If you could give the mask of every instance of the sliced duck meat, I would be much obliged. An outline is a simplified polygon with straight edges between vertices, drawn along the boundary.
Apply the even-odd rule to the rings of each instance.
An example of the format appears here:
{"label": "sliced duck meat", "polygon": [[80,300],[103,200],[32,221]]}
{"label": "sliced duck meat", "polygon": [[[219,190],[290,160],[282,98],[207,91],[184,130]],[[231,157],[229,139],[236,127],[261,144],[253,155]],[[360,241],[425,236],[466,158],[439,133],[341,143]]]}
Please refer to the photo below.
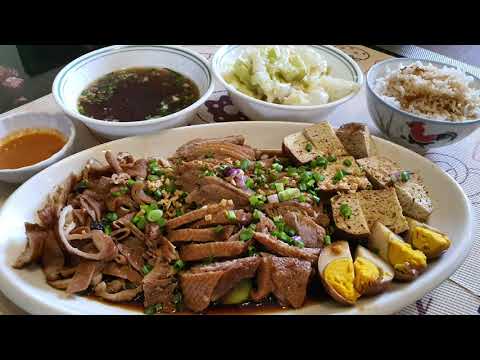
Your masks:
{"label": "sliced duck meat", "polygon": [[172,230],[187,224],[203,219],[207,216],[217,213],[221,211],[229,210],[233,209],[234,205],[232,201],[223,200],[217,204],[212,204],[204,206],[202,208],[188,212],[188,213],[178,217],[168,220],[166,226],[167,230]]}
{"label": "sliced duck meat", "polygon": [[134,211],[138,208],[134,200],[128,195],[121,195],[123,196],[114,197],[110,197],[106,198],[105,204],[106,204],[108,210],[112,212],[116,212],[120,209],[122,208],[127,211],[125,212],[128,213]]}
{"label": "sliced duck meat", "polygon": [[251,213],[247,212],[244,210],[233,210],[229,215],[235,214],[235,219],[228,217],[226,211],[220,211],[214,214],[207,215],[202,219],[192,224],[190,228],[202,228],[217,225],[237,224],[241,225],[245,225],[251,223]]}
{"label": "sliced duck meat", "polygon": [[72,280],[72,278],[65,278],[67,279],[62,279],[51,281],[47,281],[49,285],[57,289],[64,290],[66,290],[71,282]]}
{"label": "sliced duck meat", "polygon": [[96,261],[91,261],[87,260],[82,262],[76,267],[76,271],[67,288],[66,291],[71,294],[81,292],[87,289],[90,285],[92,281],[94,275],[103,265],[103,263]]}
{"label": "sliced duck meat", "polygon": [[189,272],[180,273],[179,278],[180,287],[182,292],[185,306],[195,312],[200,312],[204,310],[209,306],[214,290],[225,271],[219,270],[220,271],[215,271],[195,273]]}
{"label": "sliced duck meat", "polygon": [[309,280],[312,269],[311,263],[308,261],[303,261],[296,258],[280,257],[271,256],[272,267],[272,271],[271,275],[273,287],[273,292],[275,296],[279,301],[281,305],[288,305],[294,308],[298,308],[302,306],[305,300]]}
{"label": "sliced duck meat", "polygon": [[95,288],[95,295],[96,295],[106,300],[113,302],[126,302],[134,300],[142,291],[141,285],[133,289],[128,289],[117,292],[112,294],[107,291],[107,284],[103,281],[98,284]]}
{"label": "sliced duck meat", "polygon": [[181,162],[175,167],[174,174],[176,180],[175,183],[179,186],[185,191],[190,192],[199,186],[199,182],[200,178],[204,176],[205,171],[215,171],[215,167],[222,164],[223,162],[219,160],[211,159],[207,159],[203,160],[195,160],[187,162]]}
{"label": "sliced duck meat", "polygon": [[294,257],[299,259],[306,260],[312,262],[316,262],[320,253],[321,249],[305,248],[299,248],[295,246],[290,245],[266,233],[254,232],[254,239],[264,246],[267,249],[273,253],[281,256],[290,257]]}
{"label": "sliced duck meat", "polygon": [[235,186],[216,176],[206,176],[198,180],[198,188],[194,190],[187,196],[186,201],[188,203],[193,203],[203,205],[217,203],[223,199],[227,199],[232,200],[235,206],[236,207],[240,208],[249,206],[249,201],[250,193]]}
{"label": "sliced duck meat", "polygon": [[221,262],[208,265],[202,265],[193,267],[188,271],[180,273],[180,286],[183,294],[184,304],[193,311],[198,312],[202,311],[207,308],[211,301],[216,301],[225,295],[243,279],[254,277],[256,271],[260,263],[260,257],[249,257]]}
{"label": "sliced duck meat", "polygon": [[105,267],[102,272],[104,274],[113,276],[127,280],[135,284],[139,284],[142,280],[142,276],[128,265],[120,265],[115,262],[109,262]]}
{"label": "sliced duck meat", "polygon": [[107,162],[116,174],[117,173],[122,173],[124,172],[118,160],[116,155],[115,155],[110,151],[106,151],[105,154],[105,158]]}
{"label": "sliced duck meat", "polygon": [[282,306],[290,306],[294,308],[298,308],[302,306],[305,300],[308,284],[312,270],[311,262],[289,257],[278,257],[270,255],[266,255],[261,258],[262,259],[257,274],[257,289],[251,291],[251,298],[255,301],[260,301],[267,297],[272,292]]}
{"label": "sliced duck meat", "polygon": [[185,155],[190,153],[196,146],[207,143],[227,143],[239,145],[244,145],[246,139],[241,135],[235,135],[229,136],[223,138],[207,139],[202,139],[200,138],[194,139],[184,144],[178,148],[176,152],[174,157],[178,157],[182,158]]}
{"label": "sliced duck meat", "polygon": [[147,176],[147,168],[148,164],[146,159],[140,159],[136,160],[132,167],[129,168],[124,171],[130,176],[130,177],[140,179],[138,178],[145,179]]}
{"label": "sliced duck meat", "polygon": [[131,196],[134,201],[138,204],[150,204],[155,202],[155,200],[151,197],[146,194],[145,194],[144,190],[145,184],[142,182],[137,181],[132,185],[131,190]]}
{"label": "sliced duck meat", "polygon": [[189,161],[197,159],[213,158],[216,159],[236,159],[240,160],[244,159],[255,160],[255,150],[249,146],[236,144],[227,142],[208,141],[206,142],[202,142],[192,143],[178,149],[173,158],[171,159],[181,159],[184,161]]}
{"label": "sliced duck meat", "polygon": [[265,233],[269,233],[275,230],[277,228],[276,227],[272,220],[269,218],[265,216],[261,216],[260,220],[259,221],[256,226],[256,231],[258,232]]}
{"label": "sliced duck meat", "polygon": [[144,306],[147,307],[154,305],[160,306],[163,312],[170,313],[176,311],[176,303],[175,294],[178,284],[175,277],[175,273],[171,266],[166,261],[161,260],[156,262],[154,268],[143,278],[142,283],[144,294]]}
{"label": "sliced duck meat", "polygon": [[262,257],[257,273],[257,288],[252,290],[250,294],[251,299],[258,302],[265,298],[271,293],[273,289],[272,276],[272,266],[271,255]]}
{"label": "sliced duck meat", "polygon": [[180,258],[184,261],[197,261],[209,258],[225,258],[234,257],[239,255],[246,251],[247,247],[246,243],[239,241],[224,241],[220,242],[215,242],[200,244],[195,244],[185,245],[181,247],[179,252]]}
{"label": "sliced duck meat", "polygon": [[37,214],[40,221],[40,225],[47,228],[54,226],[57,221],[57,212],[55,206],[51,205],[47,205],[38,211]]}
{"label": "sliced duck meat", "polygon": [[225,295],[241,281],[242,279],[255,277],[254,276],[261,261],[259,257],[254,256],[220,262],[208,265],[203,265],[192,267],[190,271],[194,273],[215,271],[220,270],[225,272],[219,281],[212,295],[211,301],[216,301]]}
{"label": "sliced duck meat", "polygon": [[101,220],[101,216],[103,208],[103,206],[101,202],[88,195],[83,195],[83,194],[79,196],[79,200],[82,207],[85,211],[89,214],[93,221],[97,222]]}
{"label": "sliced duck meat", "polygon": [[179,255],[177,251],[175,246],[166,238],[162,236],[161,239],[159,249],[160,252],[159,257],[163,259],[168,262],[171,262],[179,259]]}
{"label": "sliced duck meat", "polygon": [[300,213],[290,212],[286,212],[283,217],[286,224],[290,227],[296,230],[298,234],[301,238],[306,248],[319,248],[323,247],[323,240],[326,234],[325,229],[319,225],[311,218]]}
{"label": "sliced duck meat", "polygon": [[143,246],[130,246],[125,243],[119,243],[117,246],[120,253],[124,255],[130,265],[137,271],[141,271],[145,263],[143,257],[144,250]]}
{"label": "sliced duck meat", "polygon": [[284,201],[286,202],[270,203],[264,205],[263,209],[268,216],[272,218],[279,216],[283,216],[289,212],[294,212],[299,213],[303,215],[308,216],[315,218],[317,217],[317,213],[310,204],[306,203],[301,203],[294,201]]}
{"label": "sliced duck meat", "polygon": [[27,237],[27,243],[24,250],[13,265],[13,267],[18,269],[26,266],[37,261],[42,257],[43,253],[44,244],[46,239],[48,235],[48,230],[37,224],[25,223],[25,229]]}
{"label": "sliced duck meat", "polygon": [[233,225],[223,226],[223,231],[218,232],[215,228],[193,229],[179,229],[170,231],[167,236],[171,242],[195,242],[224,241],[228,239],[232,234],[234,230],[235,226]]}
{"label": "sliced duck meat", "polygon": [[48,234],[44,241],[43,255],[41,260],[42,262],[42,269],[45,274],[48,281],[52,281],[56,280],[60,278],[60,271],[64,268],[65,260],[63,252],[61,248],[57,239],[56,234],[54,230],[48,230]]}

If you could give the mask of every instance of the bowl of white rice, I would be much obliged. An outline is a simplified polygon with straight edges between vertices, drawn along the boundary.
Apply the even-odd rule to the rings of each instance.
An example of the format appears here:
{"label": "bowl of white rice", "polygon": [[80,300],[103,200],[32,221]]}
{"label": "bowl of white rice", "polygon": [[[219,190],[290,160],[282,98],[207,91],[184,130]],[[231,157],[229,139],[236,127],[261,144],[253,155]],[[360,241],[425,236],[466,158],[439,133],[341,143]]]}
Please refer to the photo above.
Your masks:
{"label": "bowl of white rice", "polygon": [[400,58],[387,60],[374,65],[367,74],[367,101],[370,114],[376,124],[387,137],[395,142],[419,152],[425,152],[429,149],[449,145],[460,141],[480,127],[480,79],[461,70],[439,62]]}

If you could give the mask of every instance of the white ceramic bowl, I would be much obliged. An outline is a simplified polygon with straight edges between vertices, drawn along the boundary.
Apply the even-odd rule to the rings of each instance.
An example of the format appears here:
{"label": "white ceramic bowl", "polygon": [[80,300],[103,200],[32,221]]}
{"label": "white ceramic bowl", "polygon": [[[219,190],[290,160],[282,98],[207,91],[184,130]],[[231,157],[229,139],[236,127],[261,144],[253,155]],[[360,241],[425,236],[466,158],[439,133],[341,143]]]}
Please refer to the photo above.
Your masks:
{"label": "white ceramic bowl", "polygon": [[37,173],[73,153],[73,147],[76,131],[72,121],[62,114],[32,113],[27,113],[8,116],[0,119],[0,138],[4,138],[13,132],[31,128],[46,128],[55,129],[61,132],[67,140],[66,144],[57,152],[47,159],[32,165],[16,169],[0,169],[0,181],[12,183],[22,183]]}
{"label": "white ceramic bowl", "polygon": [[[216,78],[228,91],[233,103],[248,117],[252,120],[265,120],[307,122],[318,122],[326,119],[324,118],[338,107],[352,99],[358,92],[352,94],[336,101],[322,105],[303,106],[275,104],[256,99],[245,94],[239,91],[225,81],[222,75],[229,70],[231,66],[244,50],[253,45],[227,45],[220,48],[215,54],[212,59],[212,70]],[[326,59],[331,71],[332,76],[356,82],[362,87],[364,78],[362,71],[355,61],[345,53],[335,47],[327,45],[300,45],[296,47],[308,47],[318,52]]]}
{"label": "white ceramic bowl", "polygon": [[[201,55],[191,50],[178,46],[156,45],[143,46],[129,45],[116,45],[96,50],[86,54],[68,64],[59,72],[54,81],[52,91],[57,103],[67,115],[82,122],[94,132],[104,138],[111,139],[152,133],[164,129],[184,125],[193,118],[197,110],[212,94],[214,87],[214,83],[208,63]],[[78,112],[77,104],[80,93],[94,81],[111,72],[131,67],[144,67],[169,68],[191,79],[199,89],[200,97],[195,103],[182,110],[167,116],[142,121],[130,122],[113,122],[98,120],[83,115]]]}
{"label": "white ceramic bowl", "polygon": [[[433,148],[449,145],[462,140],[476,130],[480,125],[480,119],[461,122],[453,122],[446,120],[435,120],[404,111],[383,100],[374,90],[376,79],[385,75],[387,68],[394,70],[403,65],[407,66],[417,61],[424,63],[430,63],[435,66],[440,67],[447,66],[451,67],[450,65],[434,61],[426,61],[418,59],[412,59],[401,58],[386,60],[376,64],[367,72],[367,102],[369,111],[372,118],[380,130],[391,140],[401,145],[418,152],[423,153]],[[473,86],[480,89],[480,79],[471,74],[467,74],[474,78]]]}

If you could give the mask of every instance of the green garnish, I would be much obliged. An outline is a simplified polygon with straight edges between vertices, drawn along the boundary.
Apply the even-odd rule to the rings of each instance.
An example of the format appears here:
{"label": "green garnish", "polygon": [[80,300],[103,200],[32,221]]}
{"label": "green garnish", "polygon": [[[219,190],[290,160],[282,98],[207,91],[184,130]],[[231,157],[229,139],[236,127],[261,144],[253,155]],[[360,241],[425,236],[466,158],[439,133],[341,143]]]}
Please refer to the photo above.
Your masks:
{"label": "green garnish", "polygon": [[273,185],[275,190],[276,190],[277,194],[278,193],[282,191],[284,191],[284,184],[282,183],[274,183]]}
{"label": "green garnish", "polygon": [[154,304],[156,305],[152,305],[144,309],[144,313],[147,315],[153,315],[157,313],[162,311],[163,309],[163,305],[161,304]]}
{"label": "green garnish", "polygon": [[159,209],[148,211],[146,215],[146,219],[150,222],[158,222],[163,216],[163,211]]}
{"label": "green garnish", "polygon": [[212,171],[208,169],[203,172],[203,176],[215,176],[215,173]]}
{"label": "green garnish", "polygon": [[281,164],[277,163],[273,163],[272,165],[272,169],[276,170],[274,171],[281,172],[283,170],[283,166]]}
{"label": "green garnish", "polygon": [[132,220],[132,222],[138,229],[142,230],[145,228],[146,224],[146,220],[144,216],[140,216],[136,215]]}
{"label": "green garnish", "polygon": [[333,183],[335,184],[342,180],[345,176],[345,172],[344,174],[343,170],[338,170],[334,176],[333,179]]}
{"label": "green garnish", "polygon": [[104,226],[104,230],[105,234],[109,236],[112,232],[111,225],[108,224]]}
{"label": "green garnish", "polygon": [[240,164],[240,168],[244,171],[247,171],[249,167],[250,163],[250,161],[246,159],[243,159]]}
{"label": "green garnish", "polygon": [[257,254],[257,250],[255,246],[254,245],[250,245],[248,248],[248,256],[255,256]]}
{"label": "green garnish", "polygon": [[311,152],[313,148],[313,145],[311,143],[307,143],[306,147],[305,148],[307,152]]}
{"label": "green garnish", "polygon": [[320,156],[315,159],[316,160],[311,161],[311,164],[310,164],[312,168],[319,167],[321,167],[326,168],[328,163],[327,159],[321,156]]}
{"label": "green garnish", "polygon": [[251,178],[247,178],[245,181],[245,186],[250,189],[254,189],[254,185],[255,185],[253,180]]}
{"label": "green garnish", "polygon": [[213,152],[212,151],[208,151],[205,155],[205,158],[213,158],[214,156]]}
{"label": "green garnish", "polygon": [[110,194],[114,197],[118,197],[122,195],[120,192],[116,191],[114,192],[113,192]]}
{"label": "green garnish", "polygon": [[218,225],[214,228],[214,232],[217,233],[221,233],[224,229],[225,228],[221,225]]}
{"label": "green garnish", "polygon": [[349,159],[345,159],[343,162],[344,165],[348,167],[350,167],[352,165],[352,161]]}
{"label": "green garnish", "polygon": [[176,209],[175,212],[175,216],[182,216],[183,214],[183,210],[181,209]]}
{"label": "green garnish", "polygon": [[400,175],[400,178],[402,182],[407,182],[410,178],[411,176],[409,171],[402,171]]}
{"label": "green garnish", "polygon": [[314,174],[313,172],[313,176],[314,178],[317,182],[321,182],[325,180],[325,176],[315,172]]}
{"label": "green garnish", "polygon": [[297,175],[298,175],[297,168],[293,167],[288,167],[287,170],[287,175],[290,177]]}
{"label": "green garnish", "polygon": [[135,184],[135,180],[131,179],[128,179],[127,182],[127,186],[130,187],[134,185]]}
{"label": "green garnish", "polygon": [[157,199],[159,199],[163,197],[163,195],[161,191],[159,190],[155,190],[153,193],[154,197]]}
{"label": "green garnish", "polygon": [[118,215],[114,212],[110,212],[105,215],[105,220],[111,223],[112,222],[116,221],[117,219],[118,221]]}
{"label": "green garnish", "polygon": [[225,212],[227,213],[226,214],[227,220],[232,221],[236,221],[237,219],[236,220],[236,215],[234,211],[233,210],[229,210]]}
{"label": "green garnish", "polygon": [[335,162],[337,159],[335,155],[329,155],[327,158],[328,161],[331,162]]}
{"label": "green garnish", "polygon": [[263,214],[260,210],[256,209],[255,209],[252,216],[254,221],[259,221],[263,215]]}
{"label": "green garnish", "polygon": [[233,164],[236,168],[238,168],[242,165],[241,164],[240,160],[236,160]]}
{"label": "green garnish", "polygon": [[75,191],[79,191],[84,190],[88,188],[88,181],[86,180],[81,180],[80,183],[79,181],[75,187]]}
{"label": "green garnish", "polygon": [[279,193],[278,194],[279,201],[287,201],[292,200],[300,196],[301,194],[300,190],[297,188],[287,188],[286,190],[282,191]]}
{"label": "green garnish", "polygon": [[149,264],[145,264],[142,268],[142,272],[145,276],[146,275],[153,269],[153,266]]}
{"label": "green garnish", "polygon": [[301,195],[296,199],[300,202],[306,202],[307,200],[306,196],[303,194]]}
{"label": "green garnish", "polygon": [[331,239],[330,235],[325,235],[324,240],[324,244],[326,245],[330,245],[331,243]]}
{"label": "green garnish", "polygon": [[176,271],[180,271],[185,268],[185,263],[181,260],[180,259],[176,261],[175,262],[173,266]]}
{"label": "green garnish", "polygon": [[242,230],[240,234],[240,240],[245,242],[251,239],[252,239],[254,232],[253,230],[247,228],[247,229]]}
{"label": "green garnish", "polygon": [[147,180],[152,181],[156,181],[160,179],[160,177],[156,175],[148,175],[147,178]]}
{"label": "green garnish", "polygon": [[352,214],[352,210],[348,204],[344,203],[342,203],[339,210],[341,215],[346,219],[350,219],[350,218]]}
{"label": "green garnish", "polygon": [[163,218],[161,218],[156,222],[160,227],[164,227],[166,225],[167,221],[166,219],[162,217]]}
{"label": "green garnish", "polygon": [[251,206],[256,207],[263,205],[265,202],[265,197],[262,195],[252,195],[249,199]]}

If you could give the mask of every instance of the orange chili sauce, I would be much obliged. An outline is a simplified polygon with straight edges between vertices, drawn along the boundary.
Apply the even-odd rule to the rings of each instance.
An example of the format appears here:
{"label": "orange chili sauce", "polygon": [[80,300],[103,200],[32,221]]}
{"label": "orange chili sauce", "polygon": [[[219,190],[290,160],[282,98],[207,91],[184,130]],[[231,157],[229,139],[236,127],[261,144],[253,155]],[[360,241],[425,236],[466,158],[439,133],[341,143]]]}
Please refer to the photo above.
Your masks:
{"label": "orange chili sauce", "polygon": [[53,129],[24,129],[12,133],[0,141],[0,169],[15,169],[32,165],[47,159],[60,150],[67,143],[64,135],[57,130]]}

